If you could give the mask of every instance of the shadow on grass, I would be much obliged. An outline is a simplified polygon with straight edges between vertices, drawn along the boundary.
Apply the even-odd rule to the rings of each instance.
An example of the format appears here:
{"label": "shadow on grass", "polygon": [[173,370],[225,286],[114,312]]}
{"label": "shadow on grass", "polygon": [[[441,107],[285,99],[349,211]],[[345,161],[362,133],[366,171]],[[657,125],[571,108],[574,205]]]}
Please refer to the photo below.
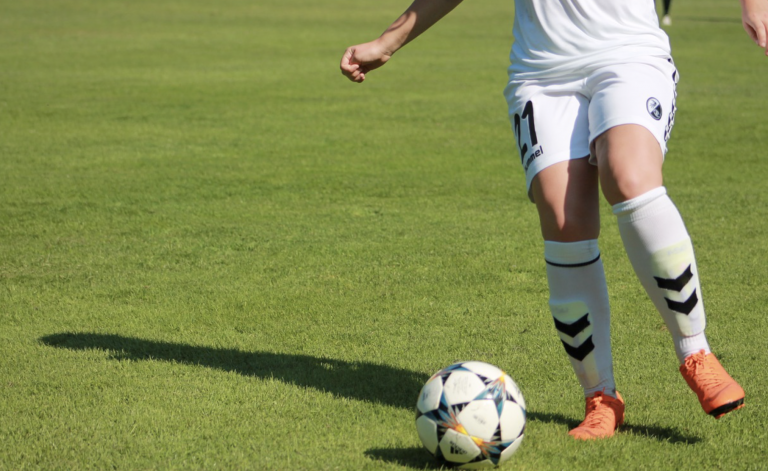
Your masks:
{"label": "shadow on grass", "polygon": [[275,378],[287,383],[331,393],[338,396],[388,405],[406,409],[415,407],[417,396],[428,375],[384,365],[362,362],[351,362],[300,355],[244,351],[148,340],[109,334],[87,333],[60,333],[42,337],[40,341],[49,346],[74,350],[101,350],[111,352],[113,359],[148,360],[159,360],[191,365],[197,365],[259,378]]}
{"label": "shadow on grass", "polygon": [[[159,360],[207,367],[260,378],[275,378],[286,383],[311,388],[343,397],[388,405],[411,410],[415,405],[417,393],[429,376],[400,368],[364,362],[352,362],[301,355],[244,351],[148,340],[111,334],[83,333],[60,333],[42,337],[39,341],[50,346],[75,350],[100,350],[111,352],[113,359],[146,360]],[[420,448],[388,449],[370,449],[365,453],[372,458],[422,468],[434,465],[434,470],[440,467]],[[687,436],[672,428],[629,424],[622,426],[621,431],[661,441],[692,444],[701,440],[697,437]],[[528,411],[527,417],[529,422],[559,423],[571,428],[577,426],[579,421],[559,414]]]}
{"label": "shadow on grass", "polygon": [[[693,444],[699,442],[700,438],[694,436],[684,435],[674,428],[655,426],[635,425],[625,422],[619,429],[619,433],[626,433],[658,440],[663,442],[676,443]],[[570,429],[579,425],[580,421],[568,418],[560,414],[533,412],[527,412],[527,420],[530,422],[536,421],[550,423],[557,423],[565,425]]]}
{"label": "shadow on grass", "polygon": [[[369,449],[365,453],[369,458],[395,464],[413,469],[424,469],[435,470],[452,468],[445,466],[430,456],[426,450],[420,447],[405,447],[401,448],[381,448]],[[674,429],[662,427],[634,425],[626,423],[619,429],[619,433],[628,433],[665,442],[676,443],[693,444],[700,441],[699,437],[686,436]],[[566,425],[570,429],[576,427],[581,421],[565,417],[561,414],[532,412],[528,411],[527,416],[528,423],[535,422],[554,423]]]}
{"label": "shadow on grass", "polygon": [[364,454],[373,460],[386,462],[413,469],[428,470],[453,469],[447,466],[443,465],[434,458],[422,447],[405,447],[403,448],[378,448],[366,450]]}

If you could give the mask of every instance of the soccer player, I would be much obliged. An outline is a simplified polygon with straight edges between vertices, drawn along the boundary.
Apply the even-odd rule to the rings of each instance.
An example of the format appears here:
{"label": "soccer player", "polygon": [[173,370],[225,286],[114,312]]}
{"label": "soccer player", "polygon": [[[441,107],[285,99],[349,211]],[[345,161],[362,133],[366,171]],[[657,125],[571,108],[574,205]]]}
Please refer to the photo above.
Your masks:
{"label": "soccer player", "polygon": [[672,0],[663,0],[663,11],[662,24],[666,26],[670,26],[672,23],[671,18],[669,14],[671,3]]}
{"label": "soccer player", "polygon": [[[669,37],[660,29],[653,0],[515,0],[514,36],[506,95],[512,127],[517,141],[530,199],[535,203],[539,215],[550,295],[549,304],[557,331],[586,397],[586,420],[568,433],[577,439],[609,438],[624,419],[624,402],[615,387],[609,330],[610,314],[605,276],[597,240],[599,233],[599,188],[613,208],[628,257],[639,279],[670,331],[682,374],[706,413],[718,418],[744,405],[744,391],[712,355],[705,333],[705,314],[693,248],[686,226],[662,183],[662,166],[675,114],[675,85],[679,76],[670,55]],[[410,42],[455,8],[462,0],[417,0],[375,40],[347,48],[339,64],[343,74],[354,82],[363,82],[371,71],[385,64],[399,48]],[[747,33],[768,54],[768,0],[742,0],[742,20]]]}

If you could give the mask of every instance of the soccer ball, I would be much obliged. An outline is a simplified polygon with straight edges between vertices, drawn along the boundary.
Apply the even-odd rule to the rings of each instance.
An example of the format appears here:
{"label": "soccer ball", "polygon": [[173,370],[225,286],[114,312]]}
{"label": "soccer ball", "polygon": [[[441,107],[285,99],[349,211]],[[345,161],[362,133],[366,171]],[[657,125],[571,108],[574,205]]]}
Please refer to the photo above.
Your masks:
{"label": "soccer ball", "polygon": [[497,466],[510,458],[522,442],[526,420],[526,408],[523,396],[515,382],[499,368],[483,362],[470,361],[453,364],[435,373],[422,388],[416,407],[416,426],[420,439],[427,450],[438,459],[463,469],[476,469]]}

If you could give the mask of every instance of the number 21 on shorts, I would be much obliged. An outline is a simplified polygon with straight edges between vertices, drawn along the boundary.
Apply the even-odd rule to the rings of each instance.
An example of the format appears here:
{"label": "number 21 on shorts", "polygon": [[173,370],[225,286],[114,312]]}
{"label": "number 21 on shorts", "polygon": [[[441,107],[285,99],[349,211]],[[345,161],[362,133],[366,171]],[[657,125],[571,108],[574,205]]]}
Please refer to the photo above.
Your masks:
{"label": "number 21 on shorts", "polygon": [[528,101],[523,108],[522,114],[516,113],[514,116],[514,130],[520,153],[522,164],[526,172],[531,163],[537,158],[543,154],[543,148],[539,145],[535,129],[535,121],[532,101]]}

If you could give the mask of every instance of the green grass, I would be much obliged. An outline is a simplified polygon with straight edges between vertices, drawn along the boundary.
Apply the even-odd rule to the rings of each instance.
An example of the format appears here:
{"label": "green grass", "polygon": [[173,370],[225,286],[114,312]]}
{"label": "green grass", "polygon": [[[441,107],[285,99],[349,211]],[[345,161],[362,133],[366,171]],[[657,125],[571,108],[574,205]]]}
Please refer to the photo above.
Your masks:
{"label": "green grass", "polygon": [[670,34],[679,71],[679,110],[665,169],[666,183],[696,243],[713,349],[747,391],[747,408],[717,422],[706,416],[679,376],[669,335],[629,269],[609,207],[604,206],[602,248],[611,291],[617,381],[628,403],[627,424],[614,440],[576,444],[565,432],[582,418],[582,395],[551,323],[535,209],[527,200],[503,98],[513,10],[511,1],[467,2],[362,85],[349,84],[337,70],[345,46],[373,38],[407,5],[398,1],[311,1],[87,0],[0,2],[0,469],[435,469],[416,436],[412,408],[422,382],[435,370],[461,358],[487,361],[505,368],[519,383],[530,407],[526,440],[507,469],[764,469],[768,436],[766,331],[768,223],[765,59],[740,28],[738,2],[706,0],[675,2]]}

